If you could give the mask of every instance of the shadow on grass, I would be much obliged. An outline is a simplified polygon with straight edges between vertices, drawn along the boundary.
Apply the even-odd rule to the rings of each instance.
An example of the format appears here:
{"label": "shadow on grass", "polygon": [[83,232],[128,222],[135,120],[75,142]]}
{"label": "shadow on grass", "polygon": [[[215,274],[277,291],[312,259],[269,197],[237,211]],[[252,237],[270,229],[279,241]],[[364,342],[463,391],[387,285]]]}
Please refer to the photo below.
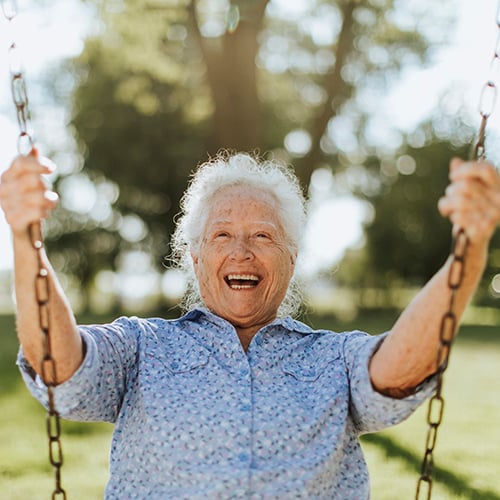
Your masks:
{"label": "shadow on grass", "polygon": [[80,436],[86,436],[103,434],[107,435],[112,427],[112,424],[107,423],[103,422],[80,422],[63,419],[61,423],[62,431],[63,435]]}
{"label": "shadow on grass", "polygon": [[457,338],[457,342],[461,343],[474,342],[478,342],[484,344],[500,344],[500,326],[470,325],[461,325]]}
{"label": "shadow on grass", "polygon": [[[435,465],[434,468],[433,478],[435,483],[439,483],[448,490],[450,494],[462,498],[466,497],[472,500],[500,500],[500,494],[490,490],[478,489],[471,487],[466,478],[451,471]],[[388,458],[395,458],[404,462],[408,468],[417,471],[415,479],[415,488],[416,486],[419,472],[421,467],[422,457],[412,452],[398,444],[394,439],[382,434],[370,434],[362,436],[363,442],[372,444],[380,448]]]}
{"label": "shadow on grass", "polygon": [[0,395],[7,394],[17,389],[17,385],[21,377],[15,364],[18,350],[18,343],[15,326],[15,318],[11,315],[0,315]]}
{"label": "shadow on grass", "polygon": [[13,464],[4,468],[0,468],[0,481],[2,478],[6,479],[13,479],[32,476],[44,475],[52,472],[52,467],[46,461],[42,462],[33,461],[29,463],[23,463],[23,467],[18,467],[17,464]]}

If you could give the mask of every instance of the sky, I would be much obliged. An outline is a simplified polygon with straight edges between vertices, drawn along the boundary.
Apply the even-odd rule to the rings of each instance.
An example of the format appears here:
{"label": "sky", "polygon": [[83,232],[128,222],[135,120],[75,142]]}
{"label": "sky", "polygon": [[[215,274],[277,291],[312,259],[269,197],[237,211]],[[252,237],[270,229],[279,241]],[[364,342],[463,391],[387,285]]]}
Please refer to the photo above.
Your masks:
{"label": "sky", "polygon": [[[464,100],[468,105],[473,124],[475,114],[479,125],[477,111],[481,90],[490,73],[490,65],[497,41],[498,30],[496,23],[497,2],[493,0],[455,0],[458,21],[449,35],[450,44],[437,52],[430,67],[407,70],[398,80],[394,81],[386,99],[380,101],[373,111],[385,121],[402,130],[409,131],[434,112],[443,96],[451,88],[463,92]],[[77,55],[82,49],[84,36],[92,27],[91,19],[78,1],[54,0],[50,2],[40,2],[36,8],[30,4],[28,9],[25,1],[18,1],[19,9],[15,24],[0,18],[0,172],[6,169],[16,153],[17,125],[11,101],[7,54],[13,36],[22,50],[22,58],[26,71],[31,107],[35,106],[40,88],[36,83],[45,68],[55,64],[62,58]],[[326,199],[312,210],[305,247],[308,262],[313,264],[310,272],[330,265],[340,258],[346,246],[358,244],[362,236],[361,223],[365,216],[365,209],[346,195],[338,195],[333,199]],[[9,229],[0,213],[0,270],[11,269],[12,257]],[[489,121],[489,129],[500,133],[500,116],[493,114]],[[332,181],[323,174],[316,185],[323,187]],[[335,194],[334,186],[330,191]]]}

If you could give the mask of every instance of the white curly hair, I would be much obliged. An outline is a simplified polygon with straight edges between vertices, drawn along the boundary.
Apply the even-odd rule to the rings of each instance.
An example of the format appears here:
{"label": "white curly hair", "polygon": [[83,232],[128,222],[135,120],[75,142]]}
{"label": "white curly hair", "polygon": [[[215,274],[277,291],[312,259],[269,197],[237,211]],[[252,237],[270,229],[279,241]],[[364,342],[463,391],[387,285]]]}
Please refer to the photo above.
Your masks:
{"label": "white curly hair", "polygon": [[[198,253],[209,211],[207,208],[216,193],[225,188],[232,186],[248,186],[270,193],[278,202],[280,219],[285,235],[287,245],[291,255],[296,255],[299,249],[302,232],[306,221],[305,200],[298,180],[291,168],[275,160],[263,160],[245,153],[232,154],[225,152],[200,165],[192,176],[188,187],[181,200],[181,211],[176,221],[176,228],[171,240],[172,254],[171,262],[186,274],[188,283],[187,291],[180,306],[185,310],[204,306],[194,270],[191,253]],[[283,301],[278,310],[278,316],[296,315],[299,311],[302,303],[302,295],[296,279],[292,277]]]}

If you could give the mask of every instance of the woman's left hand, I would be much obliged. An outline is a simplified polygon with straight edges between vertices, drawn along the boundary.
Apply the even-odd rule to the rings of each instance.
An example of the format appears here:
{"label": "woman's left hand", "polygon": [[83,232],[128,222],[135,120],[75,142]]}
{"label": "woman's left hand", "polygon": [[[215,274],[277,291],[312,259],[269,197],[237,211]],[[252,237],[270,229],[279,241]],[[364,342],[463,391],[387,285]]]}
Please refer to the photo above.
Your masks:
{"label": "woman's left hand", "polygon": [[438,207],[441,214],[450,219],[455,229],[462,228],[465,232],[471,244],[475,245],[488,244],[500,221],[500,176],[491,163],[485,161],[469,162],[456,158],[450,162],[450,183],[446,190],[444,195],[439,201]]}

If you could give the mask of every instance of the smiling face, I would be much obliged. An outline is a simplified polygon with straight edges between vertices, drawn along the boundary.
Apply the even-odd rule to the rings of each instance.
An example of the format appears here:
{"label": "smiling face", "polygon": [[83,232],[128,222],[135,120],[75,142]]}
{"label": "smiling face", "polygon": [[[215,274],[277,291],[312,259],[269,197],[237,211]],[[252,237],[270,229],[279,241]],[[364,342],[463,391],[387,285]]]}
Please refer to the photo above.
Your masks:
{"label": "smiling face", "polygon": [[221,190],[212,198],[199,250],[192,254],[194,266],[202,298],[208,309],[230,322],[239,330],[244,329],[253,333],[276,318],[277,311],[286,293],[294,268],[295,255],[291,252],[278,216],[278,204],[271,194],[246,186],[231,186]]}

